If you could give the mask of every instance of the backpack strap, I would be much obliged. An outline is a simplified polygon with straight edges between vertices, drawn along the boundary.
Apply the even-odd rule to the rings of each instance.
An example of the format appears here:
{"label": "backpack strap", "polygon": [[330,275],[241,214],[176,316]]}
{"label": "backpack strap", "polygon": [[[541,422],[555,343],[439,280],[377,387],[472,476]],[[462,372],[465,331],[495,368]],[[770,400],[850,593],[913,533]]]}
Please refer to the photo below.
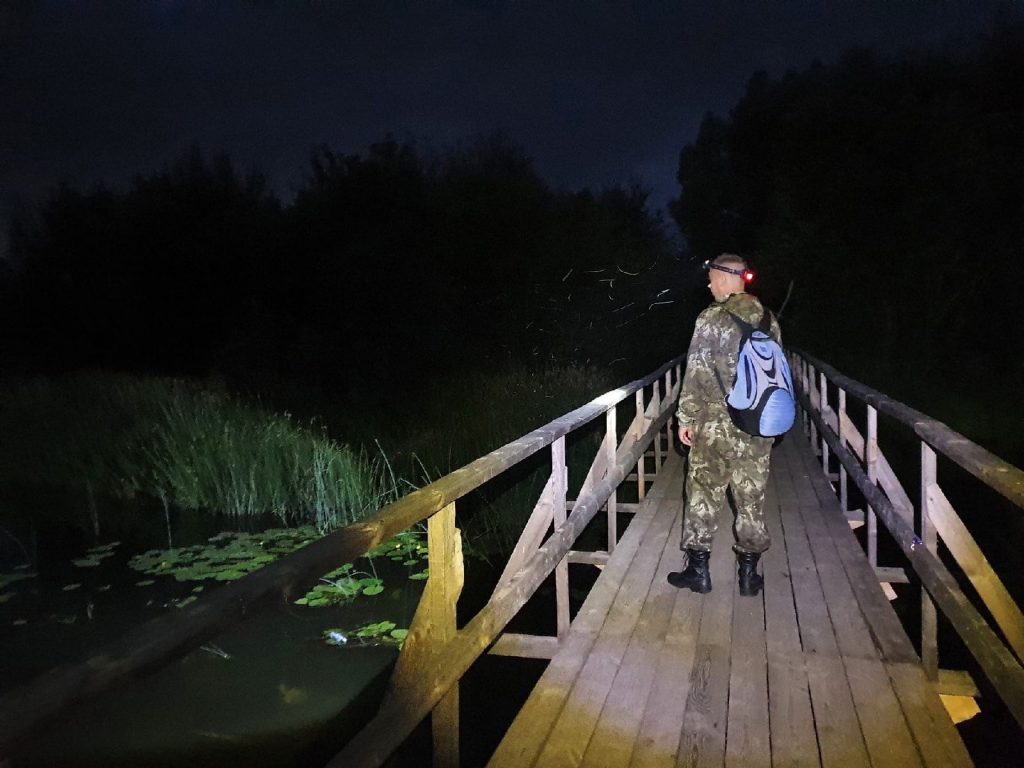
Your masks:
{"label": "backpack strap", "polygon": [[[731,319],[735,322],[742,334],[740,345],[742,348],[743,339],[751,334],[757,328],[743,320],[733,313],[727,310],[725,310]],[[714,374],[724,396],[728,397],[728,393],[720,376],[716,365],[714,368]],[[764,322],[764,314],[761,320],[762,325]],[[769,312],[765,310],[766,316]]]}

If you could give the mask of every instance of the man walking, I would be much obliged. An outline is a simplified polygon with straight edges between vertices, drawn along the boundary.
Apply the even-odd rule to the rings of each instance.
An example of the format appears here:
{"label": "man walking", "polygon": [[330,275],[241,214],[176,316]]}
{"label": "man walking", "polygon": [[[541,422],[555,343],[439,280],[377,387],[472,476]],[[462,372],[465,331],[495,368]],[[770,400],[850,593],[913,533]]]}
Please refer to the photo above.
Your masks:
{"label": "man walking", "polygon": [[[711,590],[709,560],[719,512],[726,501],[726,489],[730,487],[736,511],[734,532],[740,594],[746,596],[758,595],[764,583],[756,568],[761,553],[770,547],[770,538],[764,523],[763,505],[768,476],[772,438],[756,437],[736,428],[726,406],[726,391],[733,383],[742,333],[733,316],[756,327],[765,312],[759,300],[746,292],[747,263],[737,255],[723,254],[708,263],[709,288],[715,301],[698,316],[688,352],[687,363],[677,410],[679,440],[690,447],[681,547],[688,557],[685,569],[668,575],[669,584],[703,594]],[[781,343],[781,332],[775,317],[771,319],[771,336]]]}

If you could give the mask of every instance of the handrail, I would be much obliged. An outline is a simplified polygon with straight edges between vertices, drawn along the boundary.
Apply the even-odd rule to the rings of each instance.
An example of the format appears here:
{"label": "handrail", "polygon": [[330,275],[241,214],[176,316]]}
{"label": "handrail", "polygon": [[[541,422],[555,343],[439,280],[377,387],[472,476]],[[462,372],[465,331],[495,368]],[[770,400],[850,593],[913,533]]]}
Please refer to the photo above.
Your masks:
{"label": "handrail", "polygon": [[[845,376],[821,361],[794,350],[794,369],[802,410],[811,421],[809,429],[813,443],[821,437],[823,471],[828,471],[829,449],[839,462],[844,513],[846,477],[852,479],[870,507],[865,512],[869,522],[879,516],[917,573],[926,592],[922,594],[922,662],[929,677],[937,679],[938,653],[933,599],[938,603],[1019,724],[1024,728],[1024,668],[970,602],[938,555],[938,531],[955,532],[960,541],[951,550],[959,566],[963,568],[1011,642],[1021,635],[1021,614],[943,496],[935,478],[934,447],[1020,507],[1016,498],[1024,473],[935,420]],[[888,414],[912,429],[922,440],[920,531],[915,533],[913,507],[879,450],[873,408]],[[868,441],[861,437],[845,414],[846,394],[850,392],[868,404]],[[828,407],[827,382],[831,381],[839,391],[839,412]],[[876,472],[880,464],[887,466],[888,478]],[[982,463],[999,468],[997,473],[985,472]],[[870,558],[873,544],[869,530],[868,549]],[[820,384],[815,386],[815,369],[820,376]]]}
{"label": "handrail", "polygon": [[910,407],[844,375],[829,365],[802,351],[793,350],[826,376],[835,384],[883,413],[892,417],[912,429],[916,435],[927,442],[957,464],[1019,507],[1024,509],[1024,471],[1008,463],[944,424]]}
{"label": "handrail", "polygon": [[[650,374],[611,391],[386,506],[361,521],[326,536],[252,574],[217,589],[182,611],[153,619],[100,650],[83,662],[58,667],[0,696],[0,761],[37,729],[75,703],[89,699],[141,673],[153,672],[195,649],[244,617],[249,609],[275,594],[287,601],[322,574],[355,559],[399,533],[423,521],[569,433],[591,422],[680,366],[686,356],[678,356]],[[571,514],[569,523],[579,519],[586,507],[581,506],[581,515]]]}

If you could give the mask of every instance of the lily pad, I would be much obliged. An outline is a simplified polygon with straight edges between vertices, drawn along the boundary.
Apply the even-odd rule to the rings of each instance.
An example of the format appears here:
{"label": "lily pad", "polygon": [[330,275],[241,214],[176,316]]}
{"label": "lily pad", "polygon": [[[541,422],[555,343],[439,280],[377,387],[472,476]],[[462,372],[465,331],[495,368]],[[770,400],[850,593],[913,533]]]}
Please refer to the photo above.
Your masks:
{"label": "lily pad", "polygon": [[66,585],[62,587],[62,591],[71,591],[79,589],[81,587],[81,583],[72,583]]}
{"label": "lily pad", "polygon": [[429,571],[425,569],[424,571],[412,574],[408,578],[411,580],[426,580],[429,576]]}
{"label": "lily pad", "polygon": [[20,618],[12,621],[12,626],[25,626],[28,622],[26,619]]}
{"label": "lily pad", "polygon": [[140,580],[140,581],[136,582],[136,586],[149,586],[155,584],[155,580],[150,579]]}

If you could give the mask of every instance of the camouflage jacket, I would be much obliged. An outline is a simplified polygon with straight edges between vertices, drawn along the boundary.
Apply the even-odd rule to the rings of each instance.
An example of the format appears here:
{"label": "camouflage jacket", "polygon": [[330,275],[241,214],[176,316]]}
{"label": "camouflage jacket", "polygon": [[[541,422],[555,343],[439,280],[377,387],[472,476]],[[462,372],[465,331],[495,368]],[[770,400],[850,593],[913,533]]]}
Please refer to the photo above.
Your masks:
{"label": "camouflage jacket", "polygon": [[[736,293],[721,302],[715,302],[697,317],[687,356],[687,361],[677,411],[679,425],[693,427],[708,421],[729,420],[725,395],[715,374],[717,372],[727,392],[734,380],[741,333],[731,314],[755,326],[760,322],[763,308],[757,297],[744,293]],[[771,334],[781,344],[781,331],[777,320],[772,315]]]}

